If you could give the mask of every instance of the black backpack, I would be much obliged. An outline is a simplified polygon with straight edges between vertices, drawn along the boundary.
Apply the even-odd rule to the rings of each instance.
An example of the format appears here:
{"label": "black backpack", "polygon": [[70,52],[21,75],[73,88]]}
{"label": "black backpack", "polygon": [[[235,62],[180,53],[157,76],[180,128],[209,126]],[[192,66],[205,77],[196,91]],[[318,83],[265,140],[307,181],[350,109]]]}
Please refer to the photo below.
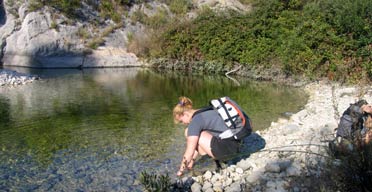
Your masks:
{"label": "black backpack", "polygon": [[335,138],[329,142],[329,148],[331,153],[336,157],[343,156],[341,155],[349,154],[353,151],[358,148],[360,142],[364,134],[363,131],[363,114],[360,110],[361,106],[368,103],[364,100],[361,100],[357,102],[350,105],[344,112],[336,129],[336,138]]}
{"label": "black backpack", "polygon": [[356,135],[359,135],[359,132],[362,130],[363,126],[363,114],[360,110],[361,106],[365,104],[369,104],[364,100],[360,100],[360,101],[350,105],[344,112],[341,118],[338,126],[336,132],[337,130],[336,135],[347,139],[353,140]]}

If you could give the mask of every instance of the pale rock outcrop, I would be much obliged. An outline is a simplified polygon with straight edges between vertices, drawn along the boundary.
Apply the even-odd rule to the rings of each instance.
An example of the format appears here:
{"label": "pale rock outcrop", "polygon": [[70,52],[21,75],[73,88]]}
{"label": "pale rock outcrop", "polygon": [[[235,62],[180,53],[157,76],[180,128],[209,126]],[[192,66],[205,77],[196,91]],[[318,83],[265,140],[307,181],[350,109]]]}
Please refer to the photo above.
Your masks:
{"label": "pale rock outcrop", "polygon": [[146,15],[150,17],[154,16],[157,14],[162,11],[166,11],[168,13],[166,14],[171,14],[171,13],[167,5],[166,4],[154,1],[143,4],[137,4],[132,7],[129,13],[129,15],[131,15],[135,14],[135,12],[139,11]]}
{"label": "pale rock outcrop", "polygon": [[194,4],[198,7],[200,8],[205,6],[217,9],[230,9],[241,12],[247,12],[251,10],[252,9],[251,5],[246,5],[242,4],[239,0],[193,0]]}
{"label": "pale rock outcrop", "polygon": [[4,65],[47,68],[52,67],[76,67],[82,64],[84,46],[75,42],[79,40],[76,35],[78,28],[74,26],[66,26],[60,27],[58,31],[52,27],[53,20],[52,22],[51,14],[47,11],[42,12],[32,12],[26,15],[22,23],[20,30],[16,31],[6,38],[6,45],[3,60]]}
{"label": "pale rock outcrop", "polygon": [[[75,21],[73,25],[69,24],[68,19],[47,7],[35,12],[30,12],[26,2],[11,9],[17,9],[17,18],[12,14],[8,13],[5,6],[0,14],[4,14],[6,19],[1,20],[0,31],[0,58],[4,66],[15,66],[45,68],[73,68],[96,67],[116,67],[139,66],[142,64],[139,60],[136,55],[128,52],[126,48],[128,42],[127,33],[137,33],[140,29],[135,26],[127,24],[125,28],[118,28],[106,37],[102,37],[105,41],[105,45],[101,45],[95,50],[91,50],[86,47],[86,43],[79,35],[79,29],[85,28],[87,32],[91,34],[92,38],[99,37],[100,34],[94,33],[84,21]],[[85,10],[86,18],[94,17],[94,12]],[[104,26],[99,31],[105,31]],[[106,22],[107,27],[112,24]]]}
{"label": "pale rock outcrop", "polygon": [[[131,53],[128,53],[125,49],[112,47],[100,47],[96,50],[93,50],[93,53],[86,56],[83,63],[83,67],[122,67],[124,63],[126,67],[139,67],[145,64],[139,61],[135,54]],[[109,60],[106,58],[110,58]]]}
{"label": "pale rock outcrop", "polygon": [[16,18],[12,15],[11,14],[7,15],[6,12],[5,8],[4,3],[3,1],[0,1],[0,61],[3,56],[3,50],[6,45],[6,40],[5,40],[9,35],[13,33],[13,32],[16,28]]}

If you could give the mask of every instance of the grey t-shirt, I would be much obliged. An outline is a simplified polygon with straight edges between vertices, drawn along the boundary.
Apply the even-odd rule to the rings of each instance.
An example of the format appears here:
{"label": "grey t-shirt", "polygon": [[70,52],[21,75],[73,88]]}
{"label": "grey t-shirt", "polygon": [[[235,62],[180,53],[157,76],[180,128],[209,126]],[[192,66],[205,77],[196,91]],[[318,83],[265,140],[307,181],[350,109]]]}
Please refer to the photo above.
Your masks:
{"label": "grey t-shirt", "polygon": [[228,129],[224,122],[217,112],[218,111],[212,110],[208,110],[203,112],[195,114],[194,116],[188,127],[188,131],[187,135],[190,136],[200,136],[201,131],[209,131],[212,135],[217,136],[221,133]]}

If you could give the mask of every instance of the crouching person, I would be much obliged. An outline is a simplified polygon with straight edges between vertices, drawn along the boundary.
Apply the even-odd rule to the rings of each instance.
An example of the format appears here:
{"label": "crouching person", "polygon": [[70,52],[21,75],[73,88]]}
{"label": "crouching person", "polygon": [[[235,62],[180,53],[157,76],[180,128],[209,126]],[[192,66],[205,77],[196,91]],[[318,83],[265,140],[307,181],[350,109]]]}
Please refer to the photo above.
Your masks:
{"label": "crouching person", "polygon": [[367,103],[364,99],[350,105],[344,112],[341,118],[336,132],[336,139],[330,142],[330,148],[334,155],[336,156],[349,154],[355,151],[359,151],[363,149],[372,139],[372,120],[371,116],[372,112],[372,105]]}
{"label": "crouching person", "polygon": [[[235,102],[226,97],[211,101],[211,106],[200,109],[193,109],[192,101],[186,97],[180,97],[178,103],[173,110],[173,116],[175,123],[181,123],[188,126],[185,130],[186,142],[186,148],[177,175],[181,176],[186,169],[191,169],[198,155],[207,155],[216,160],[225,160],[238,155],[242,139],[251,134],[252,130],[249,117],[240,109]],[[233,114],[229,112],[229,114],[224,113],[224,109],[228,108],[235,113]]]}

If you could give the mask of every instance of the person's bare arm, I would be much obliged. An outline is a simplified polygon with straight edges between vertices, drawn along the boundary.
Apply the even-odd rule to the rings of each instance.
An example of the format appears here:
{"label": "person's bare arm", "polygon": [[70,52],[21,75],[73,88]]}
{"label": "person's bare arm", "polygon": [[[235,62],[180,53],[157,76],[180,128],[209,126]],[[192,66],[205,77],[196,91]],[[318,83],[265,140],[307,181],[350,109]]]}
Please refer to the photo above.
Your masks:
{"label": "person's bare arm", "polygon": [[183,171],[187,168],[192,168],[193,162],[193,157],[195,152],[197,148],[199,137],[197,136],[188,136],[187,139],[187,143],[186,150],[183,156],[183,159],[182,159],[179,171],[177,173],[178,176],[182,175]]}

